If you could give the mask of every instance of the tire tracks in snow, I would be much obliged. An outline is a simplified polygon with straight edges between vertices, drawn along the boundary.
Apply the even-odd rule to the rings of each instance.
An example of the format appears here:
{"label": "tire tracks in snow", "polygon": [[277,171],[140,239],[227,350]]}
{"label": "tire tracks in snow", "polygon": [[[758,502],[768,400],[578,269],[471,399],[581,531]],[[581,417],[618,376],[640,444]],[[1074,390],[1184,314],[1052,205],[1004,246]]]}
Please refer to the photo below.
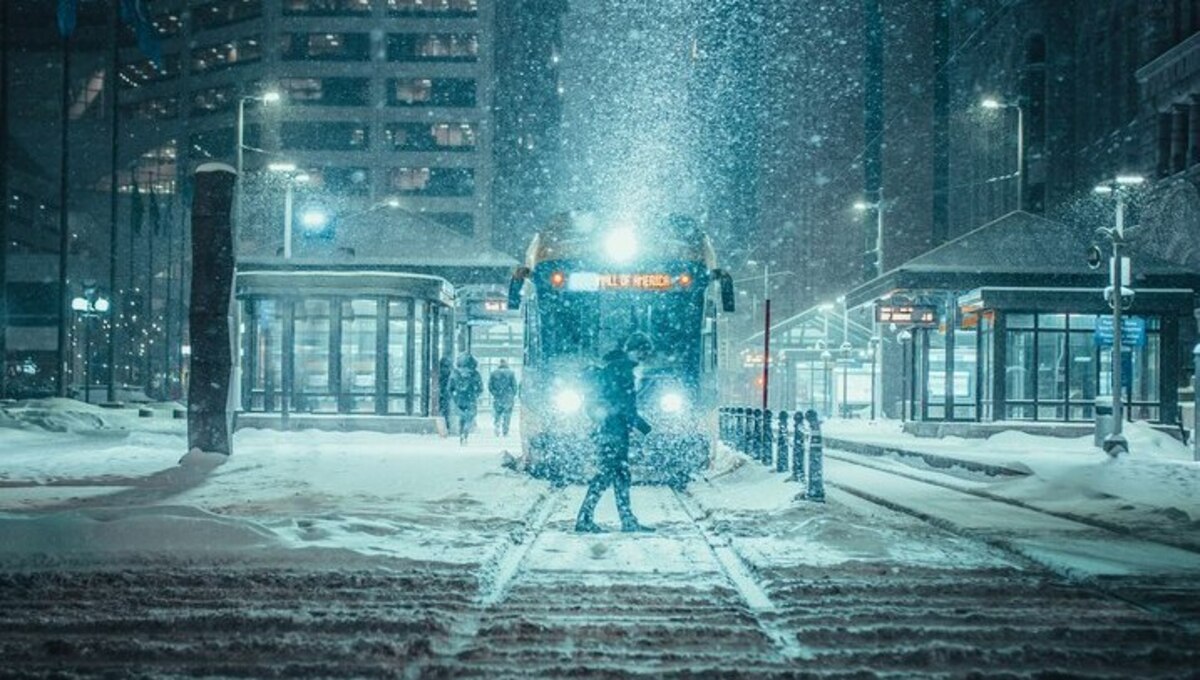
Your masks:
{"label": "tire tracks in snow", "polygon": [[[1190,620],[1171,610],[1169,603],[1161,604],[1155,602],[1159,595],[1155,586],[1135,584],[1119,592],[1120,583],[1107,583],[1104,578],[1047,559],[1024,549],[1015,541],[980,530],[967,528],[953,521],[846,483],[830,480],[827,475],[826,484],[833,489],[893,512],[909,516],[949,533],[999,550],[1027,568],[1042,570],[1057,576],[1076,586],[1104,597],[1119,601],[1193,634],[1200,630],[1200,620]],[[829,458],[849,465],[853,465],[939,489],[944,489],[986,502],[1012,507],[1130,539],[1192,554],[1200,554],[1194,547],[1144,537],[1124,527],[1118,528],[1067,513],[1046,510],[1032,505],[986,492],[963,488],[958,485],[896,470],[835,454]]]}
{"label": "tire tracks in snow", "polygon": [[674,496],[703,539],[719,568],[738,594],[765,635],[771,640],[785,660],[810,660],[814,658],[813,652],[800,643],[796,635],[780,625],[776,619],[779,609],[772,600],[749,564],[736,550],[728,539],[712,530],[706,523],[705,514],[686,491],[674,490]]}

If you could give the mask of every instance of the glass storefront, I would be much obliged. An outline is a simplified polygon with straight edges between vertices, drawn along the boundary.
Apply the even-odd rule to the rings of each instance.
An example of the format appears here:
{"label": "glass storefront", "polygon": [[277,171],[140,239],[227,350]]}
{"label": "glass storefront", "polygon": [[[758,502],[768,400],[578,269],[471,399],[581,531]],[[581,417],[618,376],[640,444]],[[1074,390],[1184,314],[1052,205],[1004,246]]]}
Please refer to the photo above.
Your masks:
{"label": "glass storefront", "polygon": [[242,409],[246,411],[326,414],[429,415],[428,384],[431,367],[436,365],[447,318],[444,306],[420,298],[371,295],[337,295],[296,298],[279,295],[249,295],[241,298]]}

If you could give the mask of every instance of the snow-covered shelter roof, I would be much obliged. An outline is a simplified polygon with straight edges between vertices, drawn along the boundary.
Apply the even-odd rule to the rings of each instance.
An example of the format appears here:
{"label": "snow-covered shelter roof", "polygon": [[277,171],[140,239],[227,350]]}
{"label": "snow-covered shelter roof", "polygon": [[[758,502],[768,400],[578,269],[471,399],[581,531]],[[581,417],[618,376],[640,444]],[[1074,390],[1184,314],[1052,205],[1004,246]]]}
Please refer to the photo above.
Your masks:
{"label": "snow-covered shelter roof", "polygon": [[[851,307],[867,304],[898,290],[966,290],[987,286],[1072,287],[1103,288],[1108,268],[1090,269],[1086,261],[1086,250],[1095,242],[1094,229],[1066,224],[1022,211],[1014,211],[908,261],[850,291],[846,297]],[[1200,273],[1130,248],[1135,285],[1149,284],[1194,289],[1200,288]]]}

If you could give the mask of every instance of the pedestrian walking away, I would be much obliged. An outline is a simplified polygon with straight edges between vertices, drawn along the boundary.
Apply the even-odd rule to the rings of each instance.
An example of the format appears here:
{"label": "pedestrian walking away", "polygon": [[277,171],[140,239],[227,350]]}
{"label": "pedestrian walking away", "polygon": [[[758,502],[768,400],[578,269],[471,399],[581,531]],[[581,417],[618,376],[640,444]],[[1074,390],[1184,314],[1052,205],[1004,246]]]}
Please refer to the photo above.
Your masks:
{"label": "pedestrian walking away", "polygon": [[635,429],[645,435],[651,431],[651,426],[638,414],[636,400],[637,393],[634,368],[651,354],[653,348],[648,336],[636,331],[628,337],[621,348],[615,349],[604,356],[604,365],[598,373],[594,390],[598,402],[592,410],[597,422],[592,435],[597,451],[597,472],[590,482],[577,516],[575,531],[594,533],[602,530],[594,521],[593,514],[601,496],[609,486],[613,487],[622,532],[650,532],[654,529],[640,524],[632,512],[630,493],[631,480],[629,464],[629,450],[631,430]]}
{"label": "pedestrian walking away", "polygon": [[509,432],[512,413],[516,394],[518,389],[515,375],[505,359],[501,359],[497,368],[493,370],[489,377],[488,389],[493,401],[493,407],[494,433],[498,436],[507,436]]}
{"label": "pedestrian walking away", "polygon": [[468,353],[461,356],[450,380],[449,389],[455,407],[459,417],[459,432],[460,444],[466,444],[470,433],[474,427],[477,411],[478,400],[483,390],[482,380],[477,367],[478,361]]}
{"label": "pedestrian walking away", "polygon": [[442,356],[438,364],[438,404],[440,415],[443,417],[447,433],[452,431],[451,415],[453,410],[450,388],[450,384],[454,369],[454,363],[449,356]]}

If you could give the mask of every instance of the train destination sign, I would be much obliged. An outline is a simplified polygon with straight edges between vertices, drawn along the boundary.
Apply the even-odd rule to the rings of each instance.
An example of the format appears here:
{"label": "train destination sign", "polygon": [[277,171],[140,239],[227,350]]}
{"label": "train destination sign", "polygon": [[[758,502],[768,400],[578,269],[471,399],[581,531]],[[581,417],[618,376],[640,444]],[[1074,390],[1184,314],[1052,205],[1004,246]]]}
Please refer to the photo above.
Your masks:
{"label": "train destination sign", "polygon": [[885,305],[876,306],[876,320],[881,323],[893,323],[905,325],[930,325],[937,322],[937,312],[936,307],[916,305]]}
{"label": "train destination sign", "polygon": [[570,275],[567,282],[567,289],[579,291],[616,290],[635,290],[658,291],[671,290],[674,285],[674,278],[668,273],[604,273],[578,272]]}

